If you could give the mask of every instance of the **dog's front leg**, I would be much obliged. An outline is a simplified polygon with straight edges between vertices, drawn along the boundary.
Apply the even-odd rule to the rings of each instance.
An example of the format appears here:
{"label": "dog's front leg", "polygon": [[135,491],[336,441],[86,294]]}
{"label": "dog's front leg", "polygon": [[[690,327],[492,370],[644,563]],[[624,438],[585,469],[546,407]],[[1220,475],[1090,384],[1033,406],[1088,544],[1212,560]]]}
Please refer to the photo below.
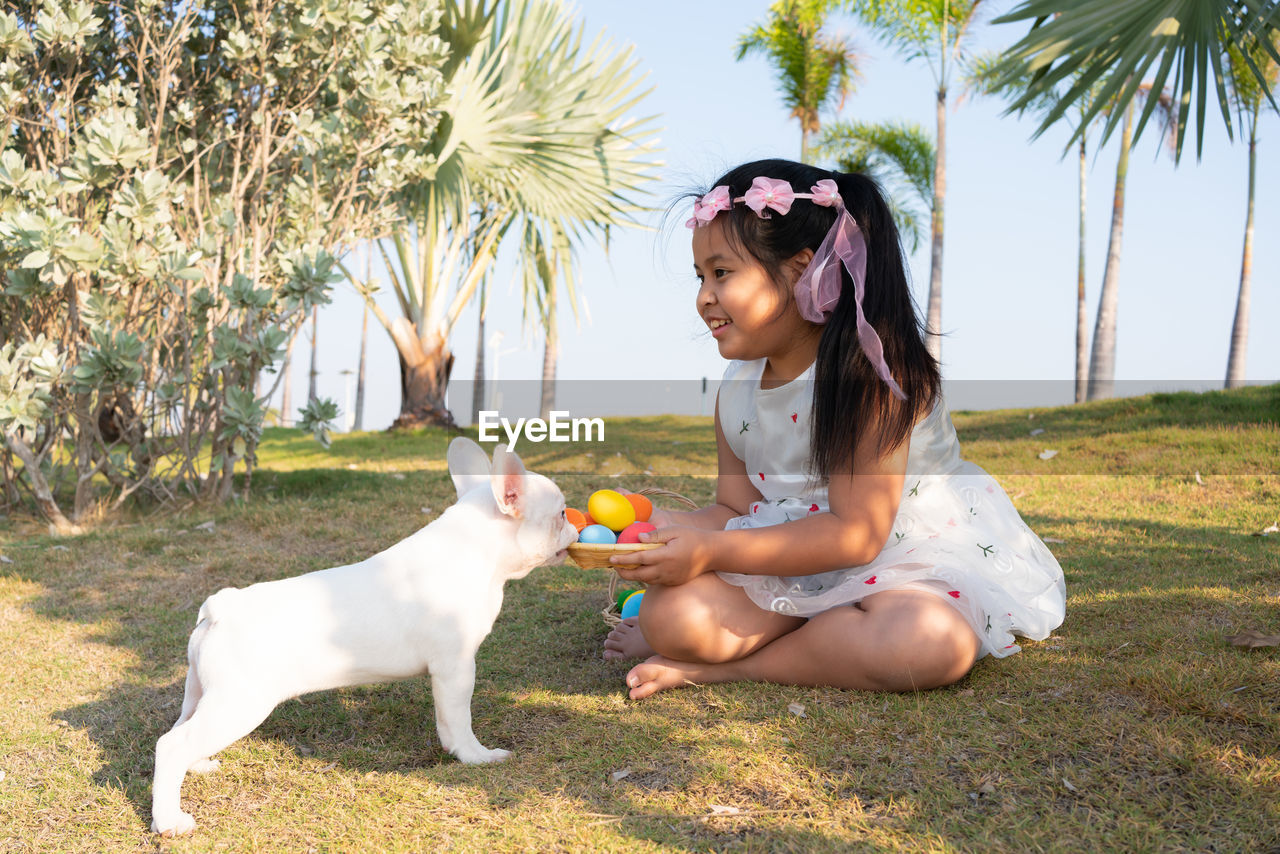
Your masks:
{"label": "dog's front leg", "polygon": [[509,751],[501,749],[487,749],[477,740],[472,730],[470,707],[475,683],[475,662],[473,656],[464,656],[459,660],[433,662],[430,671],[437,729],[443,747],[466,764],[478,764],[502,761],[510,755]]}

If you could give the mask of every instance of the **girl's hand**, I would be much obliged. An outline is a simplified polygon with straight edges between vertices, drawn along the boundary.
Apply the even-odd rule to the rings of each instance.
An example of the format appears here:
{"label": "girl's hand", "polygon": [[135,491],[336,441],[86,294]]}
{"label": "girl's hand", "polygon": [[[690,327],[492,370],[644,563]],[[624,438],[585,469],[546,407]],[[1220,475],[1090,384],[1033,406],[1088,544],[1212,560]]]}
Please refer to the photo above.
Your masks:
{"label": "girl's hand", "polygon": [[647,521],[658,529],[669,527],[677,523],[671,511],[654,507]]}
{"label": "girl's hand", "polygon": [[677,586],[711,570],[711,560],[716,532],[691,527],[669,526],[641,535],[642,542],[664,544],[662,548],[645,550],[614,556],[609,560],[622,578],[647,584],[658,584],[666,586]]}

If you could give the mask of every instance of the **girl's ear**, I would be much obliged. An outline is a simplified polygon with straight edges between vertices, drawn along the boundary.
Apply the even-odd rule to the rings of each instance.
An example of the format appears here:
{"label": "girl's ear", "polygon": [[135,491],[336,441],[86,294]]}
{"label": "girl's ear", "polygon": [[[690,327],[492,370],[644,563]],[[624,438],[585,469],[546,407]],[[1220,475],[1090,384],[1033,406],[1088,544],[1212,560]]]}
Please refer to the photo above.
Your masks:
{"label": "girl's ear", "polygon": [[794,255],[783,264],[783,268],[790,279],[791,284],[794,284],[799,278],[812,260],[815,254],[812,249],[806,248]]}

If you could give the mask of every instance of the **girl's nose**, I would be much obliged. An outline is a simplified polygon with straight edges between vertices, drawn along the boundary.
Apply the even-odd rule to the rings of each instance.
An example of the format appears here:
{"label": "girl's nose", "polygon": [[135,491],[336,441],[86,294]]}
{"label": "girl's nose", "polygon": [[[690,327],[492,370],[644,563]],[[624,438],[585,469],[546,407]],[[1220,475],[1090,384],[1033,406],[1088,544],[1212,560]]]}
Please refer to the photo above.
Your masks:
{"label": "girl's nose", "polygon": [[701,284],[697,293],[696,300],[696,307],[701,308],[712,305],[716,302],[714,290],[708,281],[704,280]]}

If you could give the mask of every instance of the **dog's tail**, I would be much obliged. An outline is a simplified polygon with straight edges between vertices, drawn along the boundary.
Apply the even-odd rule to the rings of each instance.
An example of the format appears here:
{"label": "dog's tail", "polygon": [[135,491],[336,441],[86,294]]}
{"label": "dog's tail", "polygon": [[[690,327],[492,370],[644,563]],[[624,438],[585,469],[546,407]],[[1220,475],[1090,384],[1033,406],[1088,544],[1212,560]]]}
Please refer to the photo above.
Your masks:
{"label": "dog's tail", "polygon": [[197,629],[202,625],[211,626],[219,621],[226,613],[236,595],[240,592],[237,588],[228,587],[221,590],[207,598],[200,607],[197,618]]}

